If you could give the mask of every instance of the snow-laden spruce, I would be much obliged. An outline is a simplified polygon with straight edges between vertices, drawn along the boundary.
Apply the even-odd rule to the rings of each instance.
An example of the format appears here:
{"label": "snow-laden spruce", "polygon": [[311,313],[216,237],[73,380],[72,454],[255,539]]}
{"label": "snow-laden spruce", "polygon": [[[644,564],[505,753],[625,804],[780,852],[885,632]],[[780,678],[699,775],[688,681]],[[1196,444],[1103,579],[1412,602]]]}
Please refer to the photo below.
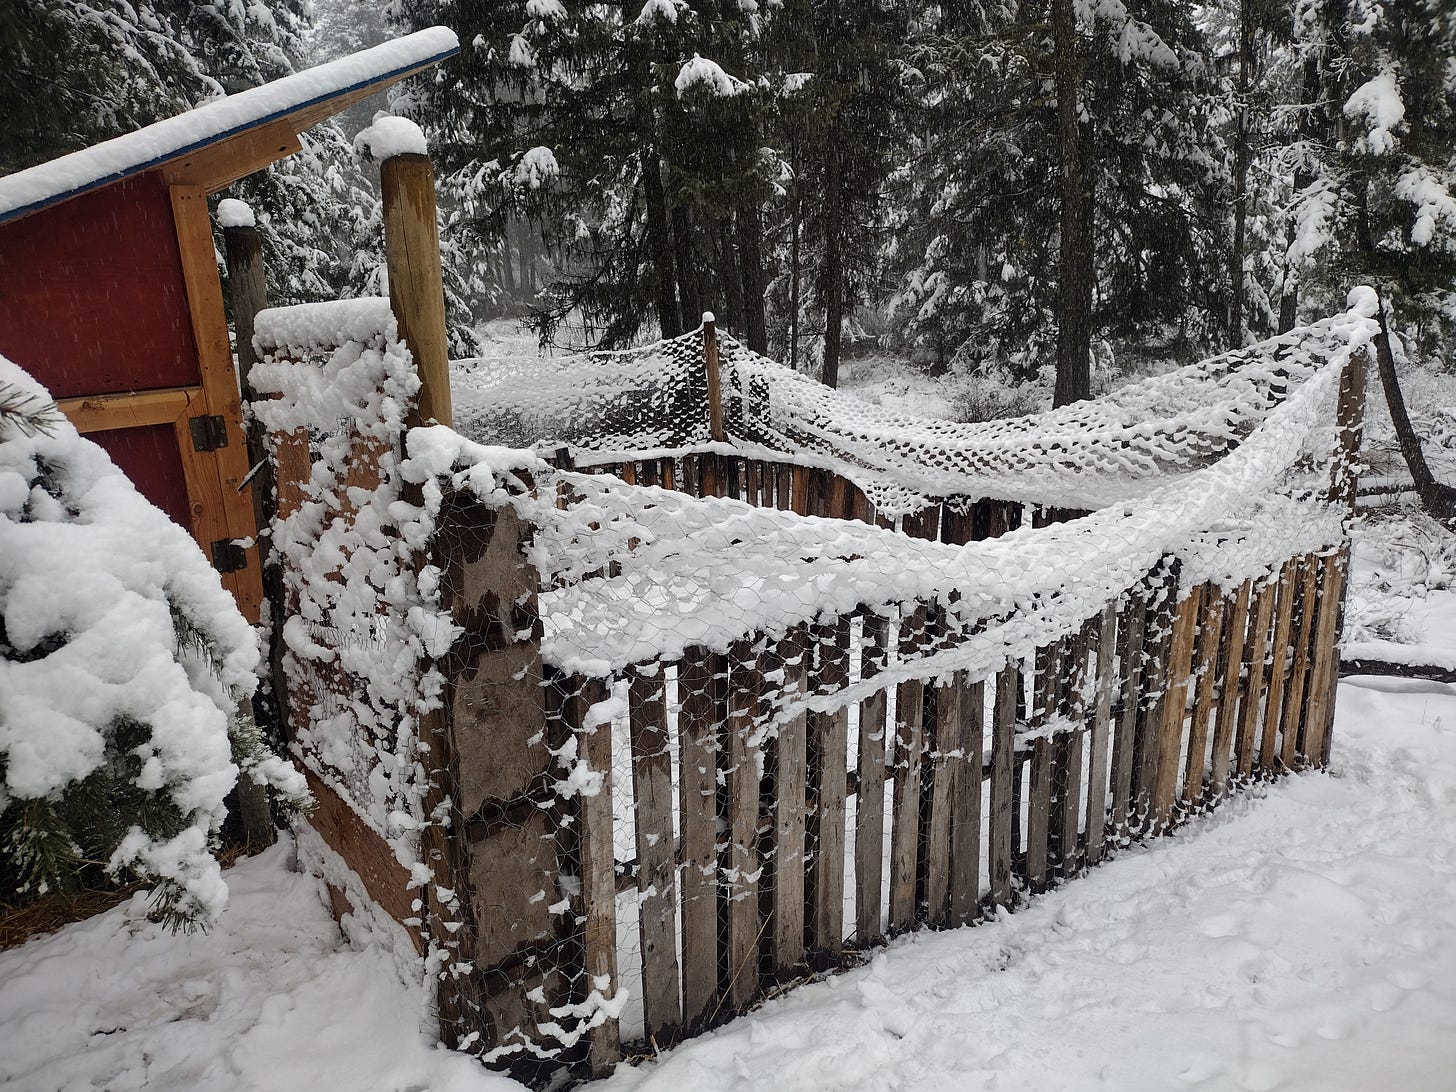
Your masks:
{"label": "snow-laden spruce", "polygon": [[157,910],[174,924],[210,922],[222,910],[227,892],[211,848],[224,816],[224,798],[243,773],[299,802],[307,794],[297,772],[261,747],[250,724],[236,719],[256,686],[257,645],[251,629],[193,539],[138,493],[100,447],[85,439],[56,411],[47,392],[19,367],[0,356],[0,398],[11,410],[0,414],[0,882],[22,899],[75,883],[87,867],[100,866],[111,876],[156,881]]}

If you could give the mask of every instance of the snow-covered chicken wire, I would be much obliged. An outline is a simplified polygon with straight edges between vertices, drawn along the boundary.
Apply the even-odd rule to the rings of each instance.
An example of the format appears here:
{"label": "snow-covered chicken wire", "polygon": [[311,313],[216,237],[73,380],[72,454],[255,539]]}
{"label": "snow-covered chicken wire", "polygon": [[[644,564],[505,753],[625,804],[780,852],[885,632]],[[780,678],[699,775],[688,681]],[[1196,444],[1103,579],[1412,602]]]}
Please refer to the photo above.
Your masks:
{"label": "snow-covered chicken wire", "polygon": [[[1356,290],[1346,314],[1172,372],[1129,384],[1106,396],[1026,417],[965,424],[887,411],[828,388],[718,333],[727,450],[832,467],[865,492],[881,516],[915,513],[944,498],[994,498],[1072,509],[1089,509],[1138,498],[1180,475],[1207,465],[1248,437],[1270,412],[1328,362],[1338,362],[1354,338],[1365,338],[1376,305],[1373,292]],[[463,434],[493,444],[569,448],[583,467],[661,452],[712,450],[702,329],[637,349],[550,359],[457,362],[454,398],[457,427]]]}
{"label": "snow-covered chicken wire", "polygon": [[[773,985],[846,960],[846,950],[913,927],[974,922],[1217,800],[1245,780],[1324,761],[1344,574],[1345,508],[1330,499],[1340,379],[1374,331],[1363,292],[1345,316],[1102,402],[1004,426],[947,426],[937,448],[930,429],[830,429],[837,402],[725,345],[725,375],[756,408],[728,399],[730,443],[708,444],[691,383],[666,384],[652,354],[595,358],[609,380],[593,387],[578,368],[517,376],[497,392],[487,446],[444,426],[404,429],[413,380],[382,300],[261,315],[256,386],[281,396],[259,407],[283,465],[306,451],[305,486],[274,527],[296,603],[286,626],[291,662],[316,689],[298,744],[305,761],[387,839],[421,888],[415,910],[449,920],[431,933],[447,1041],[544,1083],[565,1067],[605,1068],[636,1041],[663,1044],[729,1018]],[[574,453],[608,475],[547,462],[520,444],[562,435],[567,418],[530,417],[549,404],[602,442]],[[778,433],[745,440],[744,420],[781,421]],[[703,373],[685,354],[684,379]]]}
{"label": "snow-covered chicken wire", "polygon": [[296,756],[354,809],[365,823],[388,842],[404,868],[415,866],[428,779],[423,768],[419,720],[437,702],[441,678],[431,665],[454,640],[452,626],[433,609],[435,570],[415,561],[432,528],[402,497],[399,444],[406,413],[419,384],[385,298],[359,299],[265,310],[257,316],[255,342],[260,358],[250,377],[262,397],[251,409],[265,427],[279,473],[277,513],[272,530],[273,557],[282,567],[285,602],[283,632]]}
{"label": "snow-covered chicken wire", "polygon": [[241,774],[301,801],[304,786],[298,772],[267,752],[240,711],[255,689],[258,651],[253,633],[194,539],[142,496],[102,449],[77,433],[43,388],[18,366],[0,357],[0,901],[24,901],[52,889],[94,882],[85,869],[98,866],[113,877],[154,883],[158,909],[174,924],[210,924],[222,910],[228,893],[215,857],[227,796]]}

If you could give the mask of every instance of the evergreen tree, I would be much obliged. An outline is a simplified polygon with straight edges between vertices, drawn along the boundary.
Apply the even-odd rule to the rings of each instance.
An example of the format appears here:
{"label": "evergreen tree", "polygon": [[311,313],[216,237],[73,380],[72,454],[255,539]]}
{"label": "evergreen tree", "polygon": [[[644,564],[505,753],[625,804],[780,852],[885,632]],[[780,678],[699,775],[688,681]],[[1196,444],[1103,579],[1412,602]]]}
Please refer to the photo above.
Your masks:
{"label": "evergreen tree", "polygon": [[1350,283],[1373,281],[1384,287],[1406,332],[1424,351],[1449,353],[1456,345],[1456,129],[1456,12],[1440,0],[1413,0],[1400,4],[1377,4],[1359,0],[1300,0],[1292,5],[1293,40],[1284,67],[1298,121],[1290,143],[1276,150],[1275,163],[1293,180],[1284,258],[1284,327],[1296,321],[1298,303],[1315,310],[1336,305]]}
{"label": "evergreen tree", "polygon": [[1091,343],[1100,338],[1157,338],[1200,348],[1213,340],[1227,282],[1221,267],[1228,248],[1219,200],[1227,184],[1228,154],[1219,130],[1224,113],[1203,35],[1183,5],[1147,0],[1083,9],[1062,10],[1058,35],[1053,4],[969,4],[918,42],[917,64],[929,83],[930,119],[904,181],[909,214],[900,252],[901,285],[892,302],[896,333],[943,363],[959,359],[973,366],[995,363],[1027,376],[1056,357],[1069,385],[1061,400],[1086,394]]}

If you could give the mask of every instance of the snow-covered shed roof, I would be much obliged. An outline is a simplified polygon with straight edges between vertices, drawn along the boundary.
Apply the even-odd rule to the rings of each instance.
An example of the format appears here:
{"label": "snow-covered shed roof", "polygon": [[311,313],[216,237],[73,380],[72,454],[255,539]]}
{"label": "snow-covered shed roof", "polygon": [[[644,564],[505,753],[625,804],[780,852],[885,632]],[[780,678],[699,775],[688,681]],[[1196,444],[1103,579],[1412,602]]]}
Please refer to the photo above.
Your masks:
{"label": "snow-covered shed roof", "polygon": [[455,32],[438,25],[260,86],[210,101],[196,108],[125,135],[0,178],[0,225],[142,172],[166,166],[169,182],[203,186],[212,192],[297,150],[297,134],[370,94],[456,54],[459,48]]}

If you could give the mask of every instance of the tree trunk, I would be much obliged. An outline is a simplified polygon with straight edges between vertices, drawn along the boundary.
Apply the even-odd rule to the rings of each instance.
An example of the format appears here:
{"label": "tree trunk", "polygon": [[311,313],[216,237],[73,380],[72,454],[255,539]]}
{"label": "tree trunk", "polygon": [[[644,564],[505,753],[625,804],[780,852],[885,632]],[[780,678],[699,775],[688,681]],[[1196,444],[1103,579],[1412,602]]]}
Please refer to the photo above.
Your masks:
{"label": "tree trunk", "polygon": [[755,206],[739,210],[735,215],[735,226],[737,231],[744,313],[744,326],[748,348],[755,352],[766,354],[768,350],[766,320],[763,261],[761,242],[761,225],[758,210]]}
{"label": "tree trunk", "polygon": [[1456,520],[1456,490],[1437,481],[1426,462],[1420,440],[1412,425],[1398,381],[1383,300],[1379,304],[1380,338],[1377,343],[1377,361],[1379,374],[1399,445],[1422,505],[1429,515],[1449,526]]}
{"label": "tree trunk", "polygon": [[681,313],[684,326],[696,326],[695,319],[700,319],[705,308],[698,263],[694,256],[692,229],[687,209],[675,203],[671,210],[671,221]]}
{"label": "tree trunk", "polygon": [[843,203],[838,125],[834,124],[830,128],[826,150],[825,189],[826,215],[825,248],[823,273],[825,324],[821,380],[827,387],[838,387],[842,333],[844,292],[842,241]]}
{"label": "tree trunk", "polygon": [[798,365],[798,348],[800,333],[801,278],[802,191],[799,180],[799,164],[796,155],[793,160],[794,166],[793,197],[791,220],[790,259],[789,311],[787,336],[788,362],[790,368],[796,370]]}
{"label": "tree trunk", "polygon": [[646,211],[646,226],[660,331],[663,338],[677,337],[683,330],[683,325],[679,315],[669,227],[669,214],[662,179],[660,158],[655,147],[646,145],[640,153]]}
{"label": "tree trunk", "polygon": [[719,251],[719,282],[725,314],[719,316],[720,325],[728,327],[739,337],[743,334],[744,303],[733,221],[730,215],[716,221],[716,235]]}
{"label": "tree trunk", "polygon": [[1230,268],[1231,290],[1229,320],[1229,338],[1235,348],[1244,343],[1244,313],[1246,293],[1243,265],[1246,248],[1248,197],[1248,174],[1250,163],[1251,104],[1250,99],[1254,61],[1254,0],[1240,0],[1237,128],[1235,150],[1235,175],[1234,226]]}
{"label": "tree trunk", "polygon": [[[1312,57],[1305,61],[1302,96],[1303,118],[1300,125],[1301,136],[1310,137],[1317,135],[1317,126],[1314,119],[1314,113],[1320,89],[1318,60]],[[1279,333],[1285,333],[1293,329],[1296,324],[1298,315],[1298,289],[1297,276],[1289,267],[1286,256],[1284,290],[1281,300]],[[1302,169],[1295,172],[1294,189],[1296,195],[1302,193],[1315,183],[1314,174]],[[1297,236],[1297,226],[1292,220],[1286,234],[1287,246],[1291,248]]]}
{"label": "tree trunk", "polygon": [[1082,139],[1077,113],[1082,73],[1077,54],[1077,31],[1073,0],[1053,0],[1054,72],[1058,111],[1058,130],[1061,167],[1057,355],[1054,407],[1090,397],[1091,283],[1091,229],[1088,188],[1084,175]]}

